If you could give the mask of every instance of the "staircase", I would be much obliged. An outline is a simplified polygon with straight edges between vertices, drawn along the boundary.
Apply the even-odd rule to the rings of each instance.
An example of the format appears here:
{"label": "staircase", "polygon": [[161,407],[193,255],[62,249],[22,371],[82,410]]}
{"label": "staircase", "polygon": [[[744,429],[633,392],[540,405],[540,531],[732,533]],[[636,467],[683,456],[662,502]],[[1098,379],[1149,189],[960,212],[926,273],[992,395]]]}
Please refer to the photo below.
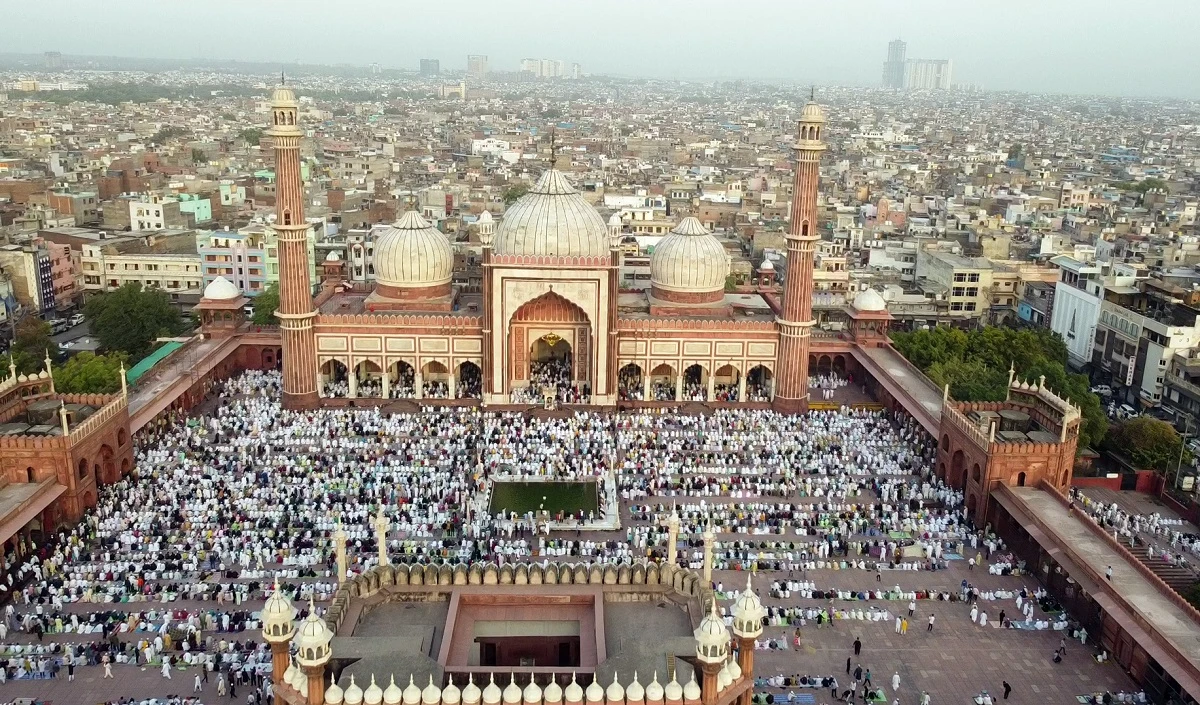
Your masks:
{"label": "staircase", "polygon": [[1178,567],[1166,562],[1159,558],[1151,558],[1145,545],[1141,544],[1130,549],[1133,554],[1156,575],[1175,591],[1180,593],[1184,592],[1197,582],[1197,577],[1190,569],[1183,567]]}

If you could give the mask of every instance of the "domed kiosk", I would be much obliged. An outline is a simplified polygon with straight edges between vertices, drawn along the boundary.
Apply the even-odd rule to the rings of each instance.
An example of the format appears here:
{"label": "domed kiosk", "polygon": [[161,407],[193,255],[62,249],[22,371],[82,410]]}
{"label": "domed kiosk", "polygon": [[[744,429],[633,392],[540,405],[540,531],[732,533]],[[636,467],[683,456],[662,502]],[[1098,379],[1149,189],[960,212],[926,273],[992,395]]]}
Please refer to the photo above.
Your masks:
{"label": "domed kiosk", "polygon": [[201,300],[193,307],[199,318],[202,330],[207,336],[217,338],[230,336],[239,331],[245,323],[244,307],[250,302],[235,285],[223,276],[218,276],[205,287]]}
{"label": "domed kiosk", "polygon": [[376,238],[374,254],[376,289],[365,301],[367,310],[420,310],[427,311],[450,310],[453,298],[451,283],[454,258],[453,250],[447,237],[414,211],[409,211]]}
{"label": "domed kiosk", "polygon": [[878,347],[889,343],[888,328],[892,317],[887,309],[887,302],[881,294],[874,289],[868,288],[857,293],[847,311],[849,318],[849,332],[854,342],[865,347]]}

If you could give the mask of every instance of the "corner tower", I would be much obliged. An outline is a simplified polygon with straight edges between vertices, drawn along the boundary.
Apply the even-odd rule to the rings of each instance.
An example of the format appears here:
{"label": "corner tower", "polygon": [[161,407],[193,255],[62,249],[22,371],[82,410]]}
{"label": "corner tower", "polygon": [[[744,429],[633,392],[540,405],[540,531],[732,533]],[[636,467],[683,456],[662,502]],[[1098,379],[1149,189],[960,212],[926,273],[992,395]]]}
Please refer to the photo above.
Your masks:
{"label": "corner tower", "polygon": [[307,235],[309,226],[304,217],[304,194],[300,167],[299,148],[303,132],[298,125],[298,106],[295,94],[290,88],[279,86],[271,95],[272,123],[267,133],[273,140],[277,184],[276,206],[277,216],[274,228],[278,234],[280,303],[276,315],[280,322],[283,353],[283,406],[288,409],[314,407],[318,400],[312,296],[308,258]]}
{"label": "corner tower", "polygon": [[823,141],[825,118],[821,109],[814,100],[804,106],[798,127],[798,139],[794,147],[796,153],[790,225],[787,237],[787,278],[785,283],[781,314],[777,320],[780,331],[780,345],[777,357],[778,364],[777,383],[773,404],[774,410],[785,413],[806,413],[808,409],[808,359],[811,329],[815,322],[812,318],[813,269],[815,243],[818,239],[816,213],[820,160],[826,147]]}

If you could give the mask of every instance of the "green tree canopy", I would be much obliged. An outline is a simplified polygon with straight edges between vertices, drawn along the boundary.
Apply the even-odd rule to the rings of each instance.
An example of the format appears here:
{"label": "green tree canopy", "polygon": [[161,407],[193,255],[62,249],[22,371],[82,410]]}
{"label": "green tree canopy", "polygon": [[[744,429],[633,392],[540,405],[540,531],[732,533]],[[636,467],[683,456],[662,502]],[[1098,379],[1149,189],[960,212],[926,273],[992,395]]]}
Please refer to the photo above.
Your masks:
{"label": "green tree canopy", "polygon": [[91,330],[95,332],[102,347],[109,352],[125,352],[134,363],[151,352],[157,337],[178,335],[185,330],[180,313],[171,303],[166,293],[153,290],[143,290],[138,283],[130,283],[112,291],[95,296],[88,301],[84,309],[84,315],[91,323]]}
{"label": "green tree canopy", "polygon": [[47,354],[53,359],[57,357],[59,351],[58,344],[53,340],[49,323],[37,317],[27,316],[17,324],[15,336],[8,355],[0,356],[0,364],[3,368],[0,372],[0,378],[7,376],[9,372],[10,361],[15,361],[17,374],[27,374],[39,372],[45,368],[44,360]]}
{"label": "green tree canopy", "polygon": [[240,137],[247,143],[252,146],[258,145],[264,133],[263,129],[259,128],[248,128],[240,132]]}
{"label": "green tree canopy", "polygon": [[523,196],[528,192],[528,186],[524,184],[517,184],[507,188],[504,193],[503,196],[506,206],[510,205]]}
{"label": "green tree canopy", "polygon": [[892,333],[892,340],[896,349],[940,386],[949,384],[953,398],[964,401],[1000,401],[1005,399],[1010,364],[1020,378],[1032,380],[1045,376],[1047,386],[1081,408],[1083,417],[1078,448],[1095,446],[1103,439],[1108,428],[1108,421],[1098,397],[1090,391],[1087,376],[1069,373],[1065,366],[1067,355],[1065,343],[1057,334],[1045,329],[1017,329],[989,327],[968,332],[956,329],[939,327],[935,329]]}
{"label": "green tree canopy", "polygon": [[106,355],[98,355],[85,351],[72,356],[64,365],[55,368],[53,372],[56,391],[63,393],[114,393],[121,388],[121,366],[126,357],[123,352]]}
{"label": "green tree canopy", "polygon": [[202,150],[194,147],[191,151],[191,159],[193,163],[197,165],[202,164],[206,164],[208,160],[206,153]]}
{"label": "green tree canopy", "polygon": [[1148,416],[1139,416],[1121,423],[1114,429],[1109,438],[1109,446],[1117,452],[1127,457],[1138,467],[1152,469],[1162,472],[1172,469],[1180,462],[1183,440],[1176,430],[1167,422]]}
{"label": "green tree canopy", "polygon": [[275,313],[279,306],[279,286],[277,282],[271,282],[266,289],[253,300],[254,312],[251,318],[252,322],[257,325],[274,325],[278,323]]}

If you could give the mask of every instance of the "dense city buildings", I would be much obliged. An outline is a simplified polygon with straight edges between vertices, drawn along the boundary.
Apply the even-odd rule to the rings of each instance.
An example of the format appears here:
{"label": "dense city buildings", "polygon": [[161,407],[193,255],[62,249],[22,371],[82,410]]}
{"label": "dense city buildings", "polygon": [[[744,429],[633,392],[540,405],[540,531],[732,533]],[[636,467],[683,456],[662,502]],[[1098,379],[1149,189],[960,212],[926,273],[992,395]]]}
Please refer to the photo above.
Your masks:
{"label": "dense city buildings", "polygon": [[[13,338],[17,321],[64,321],[87,301],[131,284],[161,292],[188,317],[187,334],[162,338],[110,394],[63,394],[49,350],[43,371],[0,370],[0,527],[5,565],[2,695],[70,702],[195,692],[203,699],[265,695],[287,704],[763,705],[861,698],[877,703],[1042,702],[1193,702],[1200,691],[1200,614],[1186,600],[1200,554],[1191,466],[1181,450],[1171,480],[1148,470],[1096,475],[1087,406],[1050,372],[1001,373],[987,399],[900,355],[897,332],[1026,332],[1062,343],[1066,363],[1119,414],[1158,416],[1185,434],[1200,434],[1199,111],[1184,101],[999,94],[954,89],[949,61],[915,60],[894,40],[877,89],[604,78],[554,58],[499,65],[478,54],[443,75],[438,61],[265,75],[249,71],[73,71],[71,55],[0,74],[9,91],[0,108],[0,337]],[[1154,493],[1120,492],[1126,475]],[[63,99],[80,83],[88,100]]]}

